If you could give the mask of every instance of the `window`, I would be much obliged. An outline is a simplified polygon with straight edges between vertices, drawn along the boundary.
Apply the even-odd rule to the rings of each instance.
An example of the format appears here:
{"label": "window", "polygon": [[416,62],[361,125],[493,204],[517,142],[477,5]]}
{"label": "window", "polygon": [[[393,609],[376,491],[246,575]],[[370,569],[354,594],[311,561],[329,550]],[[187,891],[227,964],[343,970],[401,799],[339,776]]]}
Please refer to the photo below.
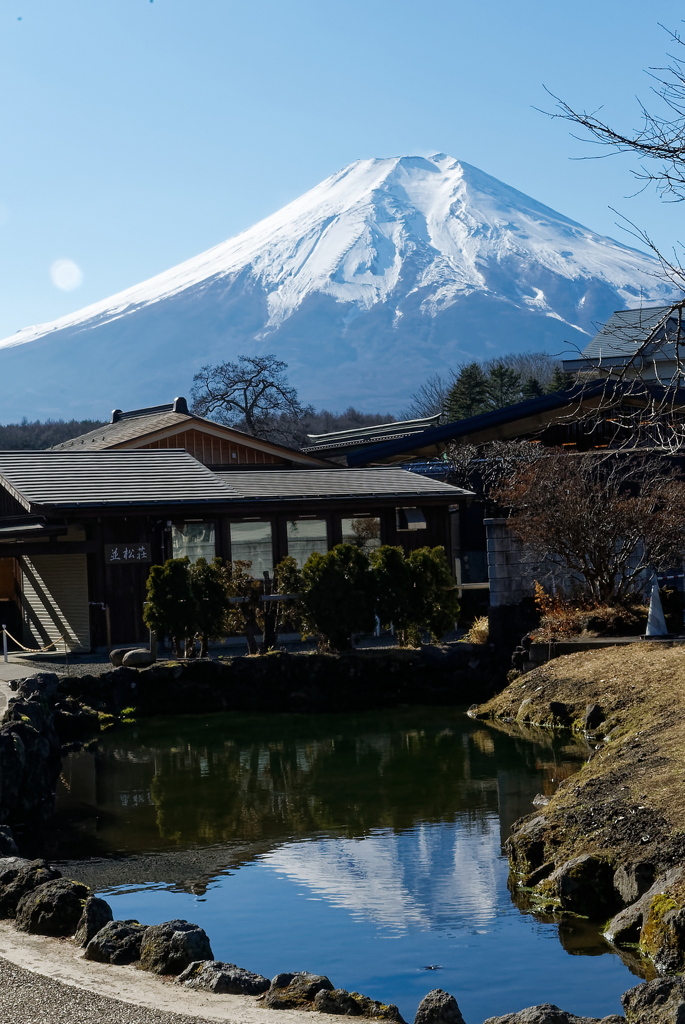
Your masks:
{"label": "window", "polygon": [[230,524],[231,557],[232,561],[247,561],[252,562],[250,572],[253,577],[261,579],[265,570],[273,575],[273,560],[272,527],[270,522],[235,522]]}
{"label": "window", "polygon": [[380,533],[380,518],[368,516],[342,520],[342,543],[356,545],[367,553],[381,545]]}
{"label": "window", "polygon": [[325,520],[315,519],[304,519],[287,521],[287,532],[288,554],[294,557],[299,567],[303,566],[310,554],[315,551],[325,554],[328,550],[327,524]]}
{"label": "window", "polygon": [[172,529],[172,554],[174,558],[188,557],[193,564],[201,557],[210,560],[215,557],[216,552],[215,537],[215,523],[186,523],[184,524],[175,524]]}

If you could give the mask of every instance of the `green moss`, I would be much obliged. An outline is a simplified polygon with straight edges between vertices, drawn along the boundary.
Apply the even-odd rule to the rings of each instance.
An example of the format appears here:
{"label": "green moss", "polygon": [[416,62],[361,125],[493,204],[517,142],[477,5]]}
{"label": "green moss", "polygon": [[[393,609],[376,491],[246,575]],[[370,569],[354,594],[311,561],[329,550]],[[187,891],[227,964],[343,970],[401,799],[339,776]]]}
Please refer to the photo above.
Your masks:
{"label": "green moss", "polygon": [[666,894],[657,894],[651,901],[644,921],[639,944],[642,951],[650,956],[654,956],[666,947],[670,947],[674,945],[675,938],[671,924],[667,919],[669,914],[680,909],[680,905],[670,896]]}

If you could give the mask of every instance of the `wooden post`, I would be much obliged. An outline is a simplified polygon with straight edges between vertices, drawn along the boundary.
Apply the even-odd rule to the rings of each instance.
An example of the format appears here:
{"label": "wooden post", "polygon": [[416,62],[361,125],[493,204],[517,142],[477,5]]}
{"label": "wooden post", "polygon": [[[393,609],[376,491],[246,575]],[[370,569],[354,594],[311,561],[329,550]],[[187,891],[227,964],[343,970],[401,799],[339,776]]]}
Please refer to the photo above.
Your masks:
{"label": "wooden post", "polygon": [[[278,603],[274,601],[263,601],[263,624],[262,653],[266,653],[275,648],[277,640],[277,630],[276,630],[278,611]],[[272,581],[268,571],[264,571],[263,575],[264,580],[263,591],[264,598],[269,598],[272,594]]]}
{"label": "wooden post", "polygon": [[3,642],[3,657],[4,663],[8,663],[8,648],[7,635],[6,624],[2,624]]}

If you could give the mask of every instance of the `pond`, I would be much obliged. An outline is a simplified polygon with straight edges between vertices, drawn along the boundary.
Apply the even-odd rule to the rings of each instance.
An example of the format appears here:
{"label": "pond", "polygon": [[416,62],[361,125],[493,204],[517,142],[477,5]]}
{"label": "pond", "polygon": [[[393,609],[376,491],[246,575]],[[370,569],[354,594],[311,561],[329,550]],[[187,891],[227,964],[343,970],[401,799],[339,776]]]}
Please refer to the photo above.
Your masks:
{"label": "pond", "polygon": [[588,750],[567,739],[486,725],[453,708],[409,708],[353,716],[225,715],[158,718],[104,733],[94,750],[71,755],[65,763],[59,801],[58,849],[70,872],[93,886],[111,903],[116,918],[135,918],[147,923],[182,917],[206,928],[216,956],[271,977],[280,971],[305,970],[328,975],[335,985],[397,1003],[409,1022],[427,990],[438,986],[454,994],[468,1024],[539,1002],[551,1002],[575,1013],[599,1017],[620,1011],[619,995],[638,981],[589,924],[544,923],[517,910],[507,888],[507,862],[500,849],[514,819],[531,812],[536,793],[551,794],[561,780],[579,768]]}

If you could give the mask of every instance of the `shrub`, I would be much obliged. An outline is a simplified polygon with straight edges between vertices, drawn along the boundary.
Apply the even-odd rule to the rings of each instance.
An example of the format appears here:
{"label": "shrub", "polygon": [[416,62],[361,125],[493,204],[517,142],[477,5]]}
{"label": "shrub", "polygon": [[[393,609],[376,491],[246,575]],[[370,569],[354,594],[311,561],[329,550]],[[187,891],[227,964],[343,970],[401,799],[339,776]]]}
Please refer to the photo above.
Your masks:
{"label": "shrub", "polygon": [[146,583],[147,601],[143,614],[143,619],[147,627],[155,632],[160,638],[168,634],[174,654],[181,655],[181,642],[185,640],[185,646],[188,651],[196,630],[196,615],[195,600],[190,581],[189,567],[190,563],[188,557],[177,559],[169,559],[161,566],[152,566]]}
{"label": "shrub", "polygon": [[200,638],[200,657],[207,657],[209,639],[218,640],[224,637],[227,631],[227,616],[230,606],[221,559],[215,558],[209,563],[204,557],[189,566],[189,577],[195,615],[195,632]]}
{"label": "shrub", "polygon": [[568,597],[547,593],[540,583],[535,582],[535,604],[541,614],[540,626],[531,633],[537,642],[548,642],[555,639],[560,640],[582,637],[591,637],[639,635],[645,632],[648,608],[636,600],[632,604],[612,605],[578,597]]}
{"label": "shrub", "polygon": [[323,638],[325,645],[335,650],[347,650],[352,647],[352,633],[370,631],[374,624],[374,579],[370,569],[369,557],[359,548],[349,544],[339,544],[326,554],[315,552],[310,555],[302,570],[302,602],[307,623]]}

